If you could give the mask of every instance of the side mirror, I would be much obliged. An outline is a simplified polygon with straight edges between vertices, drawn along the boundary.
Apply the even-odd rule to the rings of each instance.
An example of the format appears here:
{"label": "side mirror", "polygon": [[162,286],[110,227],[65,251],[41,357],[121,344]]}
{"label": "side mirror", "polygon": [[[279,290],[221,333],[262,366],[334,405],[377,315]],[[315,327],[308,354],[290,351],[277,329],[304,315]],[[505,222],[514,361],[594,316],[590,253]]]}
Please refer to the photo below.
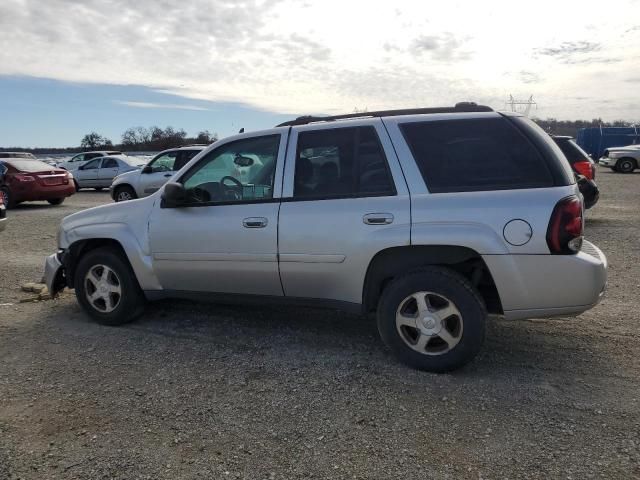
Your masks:
{"label": "side mirror", "polygon": [[142,168],[141,173],[146,174],[152,173],[152,167],[150,165],[146,165]]}
{"label": "side mirror", "polygon": [[179,206],[185,203],[187,198],[186,191],[183,185],[179,183],[175,182],[169,182],[165,184],[163,192],[161,197],[162,199],[162,206],[166,208],[174,208]]}

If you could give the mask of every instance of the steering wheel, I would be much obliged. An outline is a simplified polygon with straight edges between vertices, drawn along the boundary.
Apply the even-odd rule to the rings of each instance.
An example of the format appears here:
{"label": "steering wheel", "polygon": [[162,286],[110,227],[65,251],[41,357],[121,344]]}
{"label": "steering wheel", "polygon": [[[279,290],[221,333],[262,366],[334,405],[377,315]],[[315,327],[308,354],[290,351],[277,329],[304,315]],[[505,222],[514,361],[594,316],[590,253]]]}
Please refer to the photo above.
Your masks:
{"label": "steering wheel", "polygon": [[[225,176],[220,179],[220,184],[225,190],[225,194],[230,193],[234,199],[238,200],[242,200],[243,184],[234,177],[230,176]],[[225,180],[229,180],[234,184],[233,186],[225,185]]]}

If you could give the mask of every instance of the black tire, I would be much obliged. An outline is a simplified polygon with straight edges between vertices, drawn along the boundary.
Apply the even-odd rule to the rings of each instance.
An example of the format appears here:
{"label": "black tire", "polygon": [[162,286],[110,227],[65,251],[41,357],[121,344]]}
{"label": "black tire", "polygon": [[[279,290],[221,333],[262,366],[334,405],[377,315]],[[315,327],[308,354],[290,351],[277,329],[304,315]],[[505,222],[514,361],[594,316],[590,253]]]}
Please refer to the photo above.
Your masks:
{"label": "black tire", "polygon": [[[145,302],[144,294],[140,288],[134,273],[127,260],[123,258],[121,254],[115,250],[107,248],[100,248],[89,252],[81,257],[75,272],[74,284],[76,297],[79,303],[88,314],[98,323],[113,326],[125,324],[134,320],[143,313]],[[114,273],[120,291],[119,298],[112,300],[114,307],[113,311],[106,312],[95,305],[101,305],[99,300],[92,304],[87,296],[91,287],[86,277],[91,270],[100,274],[105,266]],[[111,283],[116,284],[111,275]]]}
{"label": "black tire", "polygon": [[65,199],[66,198],[57,198],[55,199],[51,199],[47,200],[49,204],[54,205],[59,205],[63,203]]}
{"label": "black tire", "polygon": [[[469,281],[459,274],[446,268],[433,267],[411,273],[395,279],[384,289],[378,307],[377,317],[378,329],[382,339],[400,361],[416,369],[437,373],[443,373],[458,369],[474,359],[480,350],[484,341],[487,312],[483,301]],[[401,327],[396,325],[396,314],[403,305],[407,305],[406,299],[418,292],[429,292],[428,296],[445,301],[442,308],[452,305],[460,313],[447,318],[447,322],[452,320],[458,325],[457,342],[453,348],[438,335],[429,338],[429,342],[425,348],[430,348],[435,343],[435,353],[430,354],[417,352],[406,340],[413,329],[420,339],[420,332],[418,328]],[[443,352],[438,354],[438,347]]]}
{"label": "black tire", "polygon": [[[125,201],[138,198],[135,191],[131,186],[127,185],[123,185],[116,188],[114,192],[114,198],[115,202]],[[125,198],[128,196],[130,198]]]}
{"label": "black tire", "polygon": [[74,181],[75,191],[78,192],[80,191],[80,187],[77,181],[74,178]]}
{"label": "black tire", "polygon": [[15,207],[16,203],[14,201],[12,197],[12,195],[8,187],[1,187],[0,190],[0,194],[3,195],[3,202],[6,208],[9,209]]}
{"label": "black tire", "polygon": [[616,164],[616,171],[623,173],[632,173],[636,167],[636,163],[634,159],[628,158],[623,158],[618,160]]}

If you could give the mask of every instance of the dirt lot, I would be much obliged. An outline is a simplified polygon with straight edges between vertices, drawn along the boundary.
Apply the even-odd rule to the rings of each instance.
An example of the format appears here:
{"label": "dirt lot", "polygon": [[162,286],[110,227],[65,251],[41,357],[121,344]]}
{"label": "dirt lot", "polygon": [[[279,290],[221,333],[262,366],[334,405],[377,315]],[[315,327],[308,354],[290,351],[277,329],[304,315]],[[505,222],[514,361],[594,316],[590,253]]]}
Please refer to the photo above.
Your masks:
{"label": "dirt lot", "polygon": [[640,174],[623,175],[601,170],[598,179],[602,192],[601,202],[588,214],[587,237],[602,248],[610,260],[609,294],[599,306],[577,318],[512,322],[492,320],[483,354],[467,368],[449,376],[415,372],[397,363],[381,345],[371,319],[325,311],[289,308],[247,308],[168,302],[152,305],[141,320],[123,328],[107,328],[88,322],[71,295],[41,303],[21,303],[20,283],[40,279],[44,255],[53,252],[58,221],[67,214],[109,201],[107,193],[81,192],[59,207],[31,203],[10,212],[9,228],[0,237],[0,477],[33,479],[226,478],[268,479],[315,478],[574,478],[640,478],[640,241]]}

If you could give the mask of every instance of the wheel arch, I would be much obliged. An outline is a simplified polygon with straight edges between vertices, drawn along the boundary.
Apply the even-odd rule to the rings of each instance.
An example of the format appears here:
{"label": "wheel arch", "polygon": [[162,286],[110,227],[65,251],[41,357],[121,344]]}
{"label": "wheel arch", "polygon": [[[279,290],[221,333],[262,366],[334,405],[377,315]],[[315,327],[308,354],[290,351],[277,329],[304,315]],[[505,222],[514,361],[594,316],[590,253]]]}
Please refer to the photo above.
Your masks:
{"label": "wheel arch", "polygon": [[394,278],[405,273],[429,266],[443,266],[451,269],[461,274],[470,281],[479,292],[485,303],[489,313],[503,314],[502,305],[496,285],[488,267],[478,252],[468,247],[445,245],[412,245],[414,246],[391,247],[377,253],[370,262],[366,274],[363,290],[363,312],[370,312],[376,309],[381,294],[385,286]]}

